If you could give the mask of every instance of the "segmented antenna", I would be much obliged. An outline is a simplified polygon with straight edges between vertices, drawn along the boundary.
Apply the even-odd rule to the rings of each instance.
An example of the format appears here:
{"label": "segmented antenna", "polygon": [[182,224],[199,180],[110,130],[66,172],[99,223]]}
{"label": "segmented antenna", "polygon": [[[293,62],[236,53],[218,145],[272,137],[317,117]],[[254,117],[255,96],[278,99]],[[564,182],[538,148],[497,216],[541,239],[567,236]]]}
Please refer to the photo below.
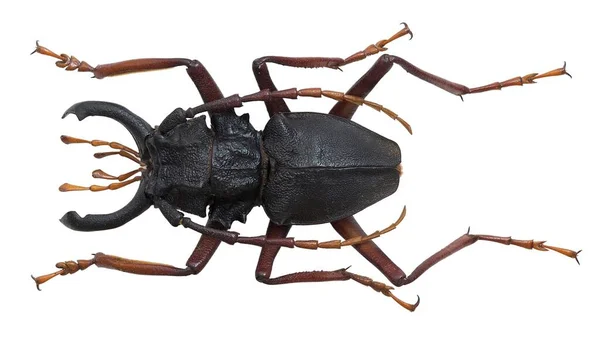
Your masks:
{"label": "segmented antenna", "polygon": [[83,191],[89,190],[95,192],[109,190],[116,190],[141,180],[141,176],[130,177],[142,172],[146,169],[140,158],[139,152],[117,142],[111,142],[100,140],[88,140],[62,135],[60,140],[66,144],[88,144],[95,147],[100,146],[107,146],[118,151],[102,152],[96,152],[93,157],[100,159],[110,156],[117,155],[128,159],[138,164],[139,168],[123,174],[116,176],[107,173],[99,169],[92,171],[92,178],[111,180],[118,180],[119,182],[112,183],[108,185],[99,185],[83,186],[66,183],[62,184],[59,188],[60,192]]}

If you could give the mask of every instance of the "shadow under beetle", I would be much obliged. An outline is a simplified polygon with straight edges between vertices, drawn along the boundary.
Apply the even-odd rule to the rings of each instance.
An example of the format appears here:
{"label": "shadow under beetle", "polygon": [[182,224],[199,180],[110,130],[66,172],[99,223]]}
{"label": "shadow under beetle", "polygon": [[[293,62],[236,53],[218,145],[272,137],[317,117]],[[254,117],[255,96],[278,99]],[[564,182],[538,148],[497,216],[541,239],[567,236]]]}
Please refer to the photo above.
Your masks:
{"label": "shadow under beetle", "polygon": [[[74,114],[79,120],[92,116],[104,116],[120,122],[131,134],[137,144],[137,151],[115,142],[91,141],[65,136],[61,138],[65,143],[88,143],[94,146],[109,146],[116,151],[96,153],[97,158],[118,154],[140,164],[138,169],[116,177],[99,170],[93,171],[93,177],[119,181],[106,186],[93,185],[89,187],[62,184],[61,191],[118,189],[139,180],[140,185],[133,199],[120,210],[109,214],[80,216],[71,210],[60,221],[72,230],[89,231],[112,229],[123,225],[153,206],[158,208],[171,225],[189,228],[203,234],[184,268],[96,253],[92,259],[57,263],[58,272],[34,278],[37,286],[58,275],[72,274],[93,265],[137,274],[182,276],[200,273],[221,242],[248,244],[262,247],[256,273],[256,280],[271,285],[291,283],[353,280],[393,299],[404,308],[413,311],[420,303],[409,304],[391,294],[392,287],[346,270],[299,272],[271,278],[273,262],[280,248],[327,249],[352,246],[398,287],[411,283],[436,263],[479,240],[543,251],[552,250],[575,259],[579,252],[546,245],[544,241],[522,240],[486,235],[465,234],[427,259],[408,275],[384,254],[372,240],[394,229],[404,218],[406,211],[389,227],[367,235],[352,216],[358,212],[395,192],[402,172],[400,148],[396,143],[350,120],[359,106],[364,104],[402,123],[411,134],[411,126],[390,110],[365,98],[395,63],[409,73],[446,91],[459,96],[531,83],[540,78],[567,74],[565,66],[542,74],[535,73],[474,88],[455,83],[421,70],[400,57],[384,54],[346,93],[324,90],[318,88],[277,90],[270,76],[267,64],[272,63],[291,67],[336,69],[386,50],[387,44],[403,36],[413,34],[405,23],[403,28],[388,39],[382,40],[346,58],[266,56],[253,61],[254,74],[261,90],[246,96],[233,95],[225,98],[208,72],[199,61],[180,58],[131,60],[93,67],[67,54],[59,55],[38,44],[35,52],[56,58],[58,67],[92,73],[97,78],[184,66],[205,103],[190,109],[175,109],[156,129],[122,106],[112,103],[91,101],[74,104],[64,115]],[[245,222],[246,216],[254,206],[262,206],[270,220],[265,236],[245,237],[229,230],[233,221]],[[314,240],[297,240],[287,236],[291,226],[331,223],[344,240],[321,242]],[[284,100],[298,97],[327,97],[337,101],[328,114],[290,111]],[[261,133],[250,124],[248,114],[237,116],[233,109],[251,101],[263,101],[271,118]],[[195,223],[178,210],[205,218],[207,206],[211,207],[206,226]],[[211,129],[206,124],[206,116],[196,116],[206,111],[211,119]]]}

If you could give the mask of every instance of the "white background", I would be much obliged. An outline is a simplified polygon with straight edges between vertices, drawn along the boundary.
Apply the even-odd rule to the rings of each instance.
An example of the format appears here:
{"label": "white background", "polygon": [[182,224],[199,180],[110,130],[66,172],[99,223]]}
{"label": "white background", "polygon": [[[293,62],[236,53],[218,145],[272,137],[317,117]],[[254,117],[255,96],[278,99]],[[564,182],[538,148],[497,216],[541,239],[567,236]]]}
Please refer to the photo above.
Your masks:
{"label": "white background", "polygon": [[[598,270],[599,140],[597,24],[591,2],[527,1],[473,2],[456,0],[445,2],[394,1],[334,2],[151,2],[135,5],[109,1],[93,3],[22,1],[0,9],[2,44],[0,80],[2,109],[2,211],[0,305],[0,334],[6,336],[241,335],[253,336],[348,335],[458,335],[469,336],[540,335],[597,336]],[[467,231],[542,240],[554,245],[583,250],[580,265],[563,256],[480,242],[434,267],[412,285],[394,291],[397,296],[411,302],[421,295],[421,306],[411,314],[387,298],[353,282],[267,286],[253,280],[258,248],[222,245],[201,275],[182,278],[136,276],[93,267],[84,272],[51,280],[39,293],[29,277],[54,271],[54,262],[90,258],[95,251],[182,266],[197,242],[198,234],[169,226],[154,208],[120,229],[94,233],[73,232],[57,222],[64,212],[74,209],[82,214],[111,212],[127,203],[136,188],[100,193],[59,193],[56,188],[64,182],[94,184],[89,172],[98,168],[117,175],[136,167],[121,158],[94,160],[91,146],[65,146],[58,138],[62,134],[134,144],[127,132],[117,123],[95,117],[78,123],[74,117],[59,119],[65,109],[82,100],[105,100],[122,104],[154,125],[175,108],[199,105],[201,101],[183,69],[96,80],[56,68],[51,58],[30,54],[36,39],[56,52],[71,54],[94,65],[139,57],[185,57],[201,59],[226,95],[257,91],[251,69],[251,60],[264,55],[345,57],[400,30],[400,22],[407,21],[415,34],[413,41],[403,38],[389,45],[389,53],[398,55],[431,72],[472,87],[559,67],[566,59],[572,80],[565,76],[540,80],[538,84],[465,97],[465,102],[413,77],[395,66],[368,98],[397,112],[413,125],[414,137],[383,115],[361,107],[354,119],[401,144],[405,172],[397,193],[356,216],[368,233],[393,222],[406,203],[409,213],[399,228],[376,242],[408,273],[422,260]],[[384,282],[385,278],[350,247],[339,251],[283,250],[275,263],[274,276],[301,270],[336,269],[352,265],[351,270]],[[278,88],[315,86],[343,92],[377,60],[375,56],[339,71],[270,68]],[[267,221],[262,209],[254,209],[246,224],[235,223],[234,230],[250,236],[264,233]],[[294,227],[290,235],[303,239],[337,239],[331,226]],[[333,102],[307,98],[289,103],[293,110],[327,111]],[[253,124],[260,130],[267,121],[264,105],[252,102],[238,111],[250,113]]]}

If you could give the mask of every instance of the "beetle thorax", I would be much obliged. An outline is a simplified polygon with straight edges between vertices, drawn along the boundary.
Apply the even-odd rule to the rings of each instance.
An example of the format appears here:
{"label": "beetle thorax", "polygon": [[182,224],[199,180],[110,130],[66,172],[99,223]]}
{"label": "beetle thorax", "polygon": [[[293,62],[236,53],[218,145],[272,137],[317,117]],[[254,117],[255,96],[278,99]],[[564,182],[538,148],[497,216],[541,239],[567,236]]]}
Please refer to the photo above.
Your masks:
{"label": "beetle thorax", "polygon": [[211,155],[214,138],[213,132],[206,125],[205,116],[195,118],[177,126],[165,134],[155,133],[147,138],[146,143],[150,157],[148,164],[148,183],[146,191],[150,196],[162,198],[184,211],[201,216],[206,216],[206,207],[211,201],[210,177],[211,165]]}
{"label": "beetle thorax", "polygon": [[240,117],[233,115],[227,128],[221,128],[217,125],[213,125],[213,129],[207,128],[205,116],[194,118],[175,127],[165,134],[155,133],[147,138],[146,143],[149,152],[146,193],[154,197],[162,198],[179,209],[202,217],[206,216],[206,207],[210,205],[210,221],[216,221],[228,228],[234,220],[245,222],[246,216],[253,207],[259,204],[259,197],[262,177],[261,170],[263,166],[260,148],[260,135],[250,124],[247,117]]}

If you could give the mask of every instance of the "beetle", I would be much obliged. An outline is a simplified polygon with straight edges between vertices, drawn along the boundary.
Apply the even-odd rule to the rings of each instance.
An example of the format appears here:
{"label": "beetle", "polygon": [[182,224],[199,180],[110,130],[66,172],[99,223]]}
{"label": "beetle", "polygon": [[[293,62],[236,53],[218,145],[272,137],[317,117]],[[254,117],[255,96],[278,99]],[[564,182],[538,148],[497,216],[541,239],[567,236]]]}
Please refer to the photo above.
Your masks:
{"label": "beetle", "polygon": [[[97,158],[118,154],[139,164],[139,169],[115,177],[100,170],[93,171],[93,177],[118,181],[106,186],[62,184],[60,191],[114,190],[139,181],[139,186],[132,200],[121,209],[112,213],[81,216],[71,210],[59,220],[66,226],[77,231],[109,230],[124,225],[152,206],[157,207],[171,225],[188,228],[203,234],[183,269],[159,263],[132,260],[97,252],[92,259],[56,263],[57,272],[33,278],[37,287],[56,276],[71,274],[93,265],[135,274],[182,276],[200,273],[221,242],[261,246],[261,252],[255,275],[258,281],[270,285],[291,283],[353,280],[389,297],[411,312],[420,304],[402,301],[391,292],[393,287],[344,269],[329,271],[310,271],[271,277],[272,266],[280,247],[310,249],[336,249],[351,245],[380,271],[396,287],[409,284],[442,259],[480,240],[544,251],[552,250],[577,260],[578,251],[546,245],[544,241],[520,240],[504,237],[466,233],[422,262],[412,273],[406,274],[374,243],[374,239],[396,228],[406,214],[406,207],[396,222],[386,228],[367,235],[352,215],[392,194],[397,190],[402,172],[400,147],[396,143],[352,121],[352,116],[361,104],[384,113],[401,124],[412,134],[411,126],[389,109],[365,98],[395,64],[411,74],[457,96],[534,83],[537,79],[568,74],[565,66],[541,74],[534,73],[473,88],[449,81],[420,69],[400,57],[388,54],[381,55],[370,69],[345,93],[315,88],[277,90],[267,68],[269,63],[292,67],[337,69],[387,50],[386,45],[400,37],[413,35],[407,24],[402,23],[402,30],[346,58],[265,56],[253,61],[253,69],[260,91],[245,96],[235,95],[224,97],[215,82],[200,61],[182,58],[138,59],[94,66],[66,54],[57,54],[37,43],[34,52],[58,59],[56,65],[69,71],[90,72],[97,78],[184,66],[205,103],[189,109],[176,108],[155,128],[123,106],[107,102],[88,101],[73,105],[63,116],[74,114],[80,121],[91,116],[102,116],[118,121],[129,131],[137,146],[135,150],[119,143],[62,136],[65,144],[86,143],[96,146],[108,146],[117,151],[95,153]],[[270,220],[265,236],[247,237],[229,230],[234,221],[245,222],[247,214],[256,206],[261,206]],[[291,227],[330,223],[343,239],[321,242],[314,240],[297,240],[287,235]],[[325,97],[338,101],[327,114],[308,112],[291,112],[284,100],[300,97]],[[250,123],[248,114],[237,115],[234,109],[253,101],[264,102],[270,118],[261,133]],[[182,212],[206,218],[209,209],[206,226],[195,223]],[[211,125],[207,127],[205,112],[210,116]]]}

